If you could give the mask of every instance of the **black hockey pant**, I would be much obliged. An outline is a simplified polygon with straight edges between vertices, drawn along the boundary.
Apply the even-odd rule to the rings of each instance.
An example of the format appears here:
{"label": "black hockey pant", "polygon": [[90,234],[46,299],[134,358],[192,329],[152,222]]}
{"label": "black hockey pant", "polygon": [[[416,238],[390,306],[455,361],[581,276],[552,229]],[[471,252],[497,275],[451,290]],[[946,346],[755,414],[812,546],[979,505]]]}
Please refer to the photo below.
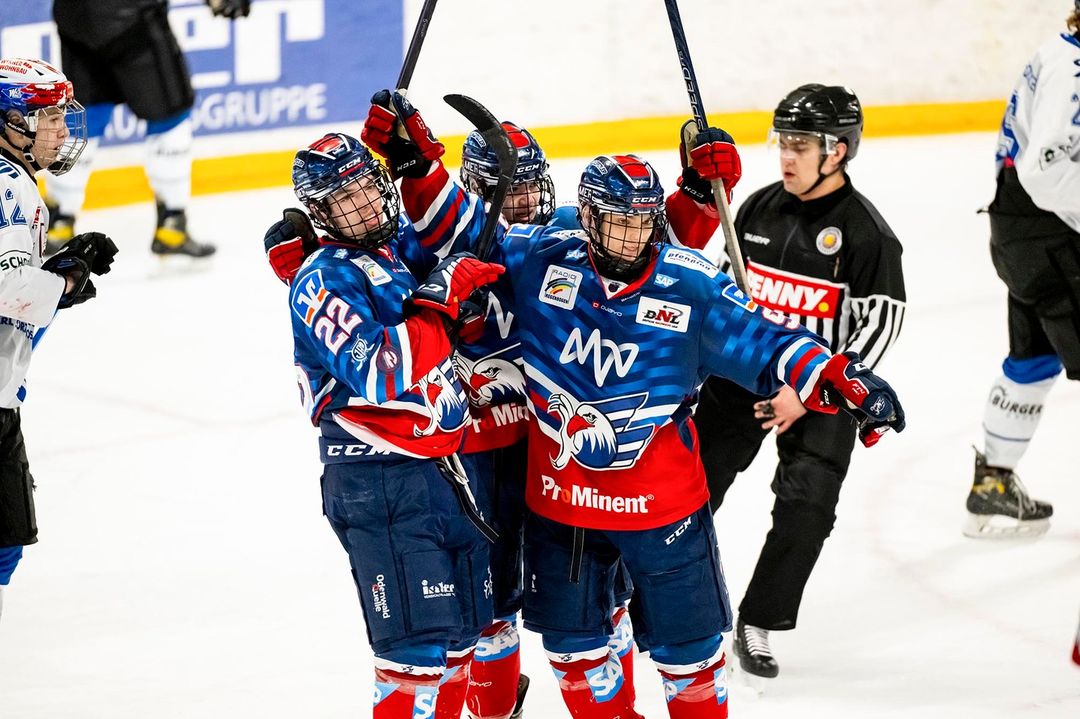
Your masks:
{"label": "black hockey pant", "polygon": [[[739,609],[740,617],[749,624],[769,630],[794,629],[803,592],[825,541],[833,529],[840,488],[848,469],[856,435],[855,423],[845,414],[831,415],[809,412],[777,439],[779,461],[771,487],[775,497],[772,526]],[[763,421],[754,417],[753,403],[763,399],[728,381],[713,377],[704,384],[695,420],[714,513],[738,473],[749,467],[768,431],[760,429]]]}
{"label": "black hockey pant", "polygon": [[19,409],[0,408],[0,547],[7,547],[34,544],[37,540],[37,529],[33,496],[33,479],[30,473],[21,428]]}

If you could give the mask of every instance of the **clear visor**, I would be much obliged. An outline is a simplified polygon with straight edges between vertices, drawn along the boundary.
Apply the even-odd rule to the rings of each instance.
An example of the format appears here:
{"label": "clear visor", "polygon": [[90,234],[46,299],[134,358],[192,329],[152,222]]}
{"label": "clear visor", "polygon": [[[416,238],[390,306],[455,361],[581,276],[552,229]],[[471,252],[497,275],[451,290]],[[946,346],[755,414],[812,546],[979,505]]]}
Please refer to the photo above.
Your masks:
{"label": "clear visor", "polygon": [[838,137],[822,132],[786,130],[772,128],[769,133],[766,146],[770,150],[779,150],[781,156],[790,156],[797,157],[809,154],[825,156],[834,155],[837,151]]}

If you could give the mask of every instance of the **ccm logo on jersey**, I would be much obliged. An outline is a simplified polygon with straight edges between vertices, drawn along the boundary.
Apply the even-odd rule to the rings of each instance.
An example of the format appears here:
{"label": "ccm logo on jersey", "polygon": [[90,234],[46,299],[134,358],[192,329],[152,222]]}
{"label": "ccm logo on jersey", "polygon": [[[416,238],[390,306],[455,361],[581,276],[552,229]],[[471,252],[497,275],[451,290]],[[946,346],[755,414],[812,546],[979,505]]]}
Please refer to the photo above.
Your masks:
{"label": "ccm logo on jersey", "polygon": [[769,309],[811,317],[824,318],[832,318],[839,304],[843,286],[796,274],[784,272],[750,262],[747,262],[747,278],[752,298]]}
{"label": "ccm logo on jersey", "polygon": [[547,270],[539,294],[539,300],[546,304],[565,309],[571,309],[575,304],[582,277],[580,272],[554,265],[550,265]]}
{"label": "ccm logo on jersey", "polygon": [[691,311],[690,306],[672,302],[662,301],[647,297],[641,297],[636,318],[636,323],[683,333],[687,333]]}

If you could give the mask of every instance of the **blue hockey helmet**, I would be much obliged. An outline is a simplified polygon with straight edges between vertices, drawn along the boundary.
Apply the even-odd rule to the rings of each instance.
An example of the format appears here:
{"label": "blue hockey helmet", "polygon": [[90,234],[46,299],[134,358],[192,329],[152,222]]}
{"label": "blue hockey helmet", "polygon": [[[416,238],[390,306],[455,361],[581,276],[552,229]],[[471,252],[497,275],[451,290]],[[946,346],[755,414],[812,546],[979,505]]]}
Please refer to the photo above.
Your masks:
{"label": "blue hockey helmet", "polygon": [[[85,110],[74,98],[72,84],[60,70],[41,60],[13,58],[0,60],[0,132],[7,143],[19,151],[28,165],[36,170],[47,169],[57,175],[67,172],[77,161],[87,143],[87,134]],[[9,131],[29,142],[25,145],[17,144]]]}
{"label": "blue hockey helmet", "polygon": [[[502,126],[517,152],[518,161],[511,187],[503,209],[504,218],[509,222],[545,224],[550,220],[555,208],[555,199],[553,183],[548,173],[548,165],[545,154],[533,135],[525,129],[510,122],[502,122]],[[499,171],[497,154],[478,131],[473,131],[466,139],[462,151],[461,181],[466,188],[486,201],[490,199],[498,180]]]}
{"label": "blue hockey helmet", "polygon": [[296,153],[292,173],[294,190],[298,198],[311,212],[314,224],[339,241],[355,244],[365,249],[376,249],[397,233],[401,204],[397,190],[382,164],[356,139],[342,133],[330,133]]}
{"label": "blue hockey helmet", "polygon": [[654,169],[644,160],[634,155],[599,156],[588,165],[582,175],[578,190],[579,210],[583,227],[589,235],[589,249],[594,264],[600,273],[620,280],[635,279],[650,262],[657,247],[665,240],[667,225],[664,190]]}

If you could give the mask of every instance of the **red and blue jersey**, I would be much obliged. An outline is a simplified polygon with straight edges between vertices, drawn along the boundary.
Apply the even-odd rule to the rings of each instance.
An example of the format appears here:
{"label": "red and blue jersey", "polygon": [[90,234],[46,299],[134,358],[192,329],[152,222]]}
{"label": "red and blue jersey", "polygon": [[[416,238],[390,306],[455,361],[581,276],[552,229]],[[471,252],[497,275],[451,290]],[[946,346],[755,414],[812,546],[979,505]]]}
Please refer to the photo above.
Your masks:
{"label": "red and blue jersey", "polygon": [[[451,347],[440,317],[427,310],[405,317],[403,304],[437,257],[445,256],[454,242],[478,234],[484,221],[464,191],[453,183],[425,196],[427,204],[413,209],[424,219],[414,224],[401,217],[397,236],[376,252],[329,242],[307,258],[291,285],[290,295],[295,361],[304,404],[314,425],[322,425],[324,438],[351,438],[347,445],[324,446],[324,462],[346,453],[351,460],[447,456],[459,448],[469,417],[466,391],[457,378],[450,355]],[[415,180],[421,191],[435,185],[436,178]]]}
{"label": "red and blue jersey", "polygon": [[[464,339],[458,344],[453,360],[458,377],[465,389],[470,405],[470,421],[466,428],[462,449],[463,453],[473,453],[511,446],[527,435],[529,414],[525,399],[525,382],[515,315],[509,300],[509,284],[501,279],[489,287],[483,330],[475,337]],[[474,252],[478,233],[453,230],[452,243],[440,241],[453,218],[463,216],[483,218],[487,212],[480,197],[462,192],[440,163],[434,163],[431,173],[421,181],[406,179],[402,181],[402,196],[406,213],[414,220],[419,246],[413,250],[427,256],[410,264],[417,276],[421,276],[418,265],[429,268],[452,252]],[[438,233],[430,230],[434,226],[443,227]],[[448,205],[445,198],[452,196],[454,200]],[[424,208],[444,208],[439,212]]]}
{"label": "red and blue jersey", "polygon": [[530,320],[519,324],[529,406],[535,418],[530,429],[527,501],[532,511],[559,522],[597,529],[645,529],[665,525],[698,509],[708,496],[691,417],[698,387],[709,374],[725,377],[758,394],[770,395],[787,383],[807,398],[830,354],[815,334],[775,313],[764,314],[728,277],[696,251],[665,244],[640,278],[629,286],[600,277],[590,263],[584,232],[559,228],[513,225],[492,258],[505,264],[513,291],[514,311]]}

